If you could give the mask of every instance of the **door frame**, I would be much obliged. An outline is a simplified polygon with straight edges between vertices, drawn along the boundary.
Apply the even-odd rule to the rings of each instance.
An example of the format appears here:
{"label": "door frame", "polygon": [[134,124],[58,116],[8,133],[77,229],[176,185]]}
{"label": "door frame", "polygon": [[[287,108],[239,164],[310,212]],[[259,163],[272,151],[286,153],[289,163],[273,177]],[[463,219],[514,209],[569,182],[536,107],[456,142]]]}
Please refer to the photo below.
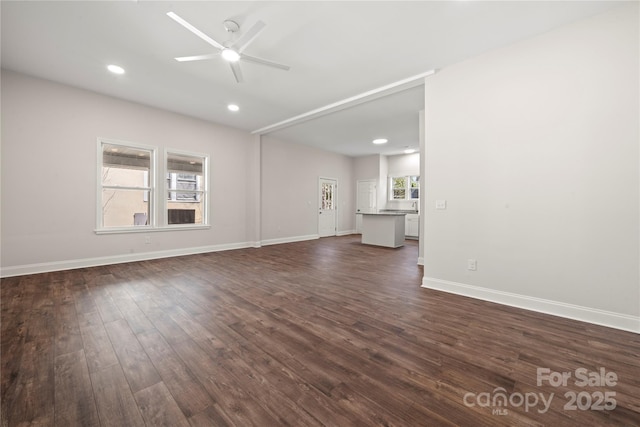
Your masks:
{"label": "door frame", "polygon": [[316,198],[317,202],[317,213],[318,211],[317,220],[317,233],[320,237],[320,215],[319,213],[321,209],[321,201],[322,181],[324,180],[333,181],[335,184],[334,190],[335,220],[335,225],[334,234],[325,236],[321,236],[323,237],[338,236],[338,211],[339,207],[338,200],[338,179],[333,177],[319,176],[318,179],[318,183],[317,187],[318,189]]}

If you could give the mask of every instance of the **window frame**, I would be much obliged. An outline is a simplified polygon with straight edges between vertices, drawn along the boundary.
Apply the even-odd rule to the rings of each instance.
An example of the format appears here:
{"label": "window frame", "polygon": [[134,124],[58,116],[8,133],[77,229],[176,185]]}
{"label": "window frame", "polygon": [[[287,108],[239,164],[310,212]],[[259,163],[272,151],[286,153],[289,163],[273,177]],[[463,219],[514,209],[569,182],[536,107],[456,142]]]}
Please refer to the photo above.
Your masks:
{"label": "window frame", "polygon": [[[420,180],[419,182],[420,175],[388,175],[388,201],[416,201],[420,200]],[[405,186],[403,187],[405,196],[404,198],[394,198],[394,190],[396,189],[394,186],[394,181],[397,179],[404,179]],[[418,189],[418,197],[413,199],[412,195],[412,189]],[[417,187],[412,187],[412,178],[417,177]]]}
{"label": "window frame", "polygon": [[[210,202],[209,189],[209,155],[207,154],[184,150],[165,148],[164,153],[163,172],[162,176],[163,186],[162,204],[163,208],[163,228],[167,229],[206,228],[210,228],[209,219]],[[167,175],[169,172],[168,162],[170,154],[185,156],[203,158],[202,188],[199,190],[187,190],[183,192],[192,193],[199,193],[202,201],[203,210],[202,217],[202,224],[169,224],[168,212],[169,204],[174,202],[181,203],[194,203],[176,200],[170,200],[165,196],[172,191],[167,182]]]}
{"label": "window frame", "polygon": [[[169,148],[163,150],[164,156],[160,165],[159,158],[159,147],[135,142],[98,137],[96,147],[96,227],[94,231],[97,234],[117,234],[158,232],[179,230],[210,229],[210,197],[209,190],[210,186],[209,177],[210,158],[208,154]],[[103,190],[110,186],[103,186],[103,180],[102,172],[104,161],[103,148],[104,144],[126,147],[141,150],[146,150],[150,152],[150,162],[148,178],[148,187],[128,187],[118,186],[117,188],[124,189],[145,190],[149,192],[148,225],[134,225],[123,227],[107,227],[103,226],[104,216],[102,204]],[[197,191],[204,197],[202,219],[202,224],[168,224],[168,201],[166,195],[169,191],[166,176],[168,169],[168,157],[169,153],[180,155],[198,157],[203,159],[202,189]],[[161,208],[163,213],[159,214]]]}
{"label": "window frame", "polygon": [[[97,174],[96,209],[96,227],[95,232],[99,234],[129,232],[144,232],[154,228],[156,223],[157,213],[155,206],[156,194],[157,190],[155,185],[157,170],[157,148],[153,146],[127,141],[117,140],[105,138],[97,138],[97,157],[96,170]],[[146,187],[128,186],[103,186],[103,179],[104,155],[104,145],[109,145],[148,151],[150,152],[149,169]],[[111,227],[104,227],[103,196],[103,191],[106,189],[137,190],[148,191],[148,217],[146,225],[138,225]]]}

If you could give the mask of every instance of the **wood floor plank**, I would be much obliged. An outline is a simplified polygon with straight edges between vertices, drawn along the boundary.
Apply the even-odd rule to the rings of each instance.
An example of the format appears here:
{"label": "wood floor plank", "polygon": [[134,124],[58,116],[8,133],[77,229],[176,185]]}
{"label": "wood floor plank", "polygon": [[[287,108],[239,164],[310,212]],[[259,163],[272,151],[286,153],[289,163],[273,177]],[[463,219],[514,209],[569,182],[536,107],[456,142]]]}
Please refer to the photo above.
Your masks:
{"label": "wood floor plank", "polygon": [[75,304],[72,302],[56,305],[55,310],[55,319],[54,323],[55,329],[55,352],[56,356],[64,354],[78,351],[83,349],[83,344],[77,317]]}
{"label": "wood floor plank", "polygon": [[189,422],[192,427],[212,427],[210,426],[223,427],[232,426],[236,424],[227,417],[225,413],[220,408],[217,404],[208,407],[204,410],[190,417]]}
{"label": "wood floor plank", "polygon": [[210,406],[214,406],[214,401],[201,384],[158,331],[146,331],[138,335],[139,340],[159,373],[164,383],[173,396],[179,406],[187,418],[204,411]]}
{"label": "wood floor plank", "polygon": [[1,361],[1,370],[2,384],[0,398],[2,420],[6,419],[9,408],[9,403],[14,400],[20,372],[20,366],[25,349],[25,345],[28,328],[28,321],[33,294],[20,278],[2,279],[2,296],[0,300],[1,311],[0,334],[0,341]]}
{"label": "wood floor plank", "polygon": [[116,364],[94,372],[90,374],[95,396],[96,405],[100,419],[100,425],[118,427],[125,426],[145,426],[140,410],[135,400],[128,383],[120,366]]}
{"label": "wood floor plank", "polygon": [[143,417],[147,425],[154,426],[189,427],[189,424],[187,420],[163,382],[158,383],[138,391],[134,395]]}
{"label": "wood floor plank", "polygon": [[83,342],[83,346],[89,369],[90,372],[95,372],[105,368],[119,363],[116,354],[110,341],[99,314],[96,312],[87,313],[78,315],[78,320]]}
{"label": "wood floor plank", "polygon": [[55,359],[55,425],[63,426],[96,426],[100,425],[88,368],[83,350],[58,355]]}
{"label": "wood floor plank", "polygon": [[255,401],[243,387],[246,384],[240,384],[232,381],[232,376],[192,340],[186,340],[178,346],[173,348],[189,368],[199,379],[207,391],[223,410],[226,416],[239,425],[282,425],[279,421],[269,414],[259,403]]}
{"label": "wood floor plank", "polygon": [[[11,394],[5,396],[7,416],[10,425],[53,425],[55,412],[54,405],[54,396],[55,390],[54,381],[53,358],[54,352],[52,339],[40,339],[25,342],[25,348],[21,355],[19,374],[14,378],[15,386]],[[7,356],[3,352],[3,357]]]}
{"label": "wood floor plank", "polygon": [[131,330],[125,319],[120,319],[110,322],[104,324],[105,328],[118,358],[120,364],[131,389],[134,393],[140,390],[144,389],[161,381],[161,378],[135,335]]}
{"label": "wood floor plank", "polygon": [[[640,419],[640,335],[422,288],[422,268],[417,266],[418,242],[407,241],[404,247],[393,249],[362,245],[356,235],[285,244],[1,279],[0,318],[2,425],[92,425],[107,426],[178,425],[205,426],[511,426],[637,426]],[[537,368],[561,372],[583,368],[594,372],[602,368],[617,374],[616,385],[579,387],[571,381],[564,385],[537,384]],[[616,408],[605,410],[567,410],[567,393],[576,393],[615,392]],[[479,396],[489,399],[497,389],[511,396],[554,395],[547,412],[512,404],[500,407],[482,403]]]}

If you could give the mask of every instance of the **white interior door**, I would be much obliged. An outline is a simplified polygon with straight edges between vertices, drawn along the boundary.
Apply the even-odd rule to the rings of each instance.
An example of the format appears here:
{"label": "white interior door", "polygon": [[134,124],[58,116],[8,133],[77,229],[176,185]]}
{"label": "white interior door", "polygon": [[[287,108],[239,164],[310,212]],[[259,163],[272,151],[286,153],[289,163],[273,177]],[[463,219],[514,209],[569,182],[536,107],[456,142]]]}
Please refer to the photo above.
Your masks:
{"label": "white interior door", "polygon": [[357,181],[357,204],[356,208],[358,213],[375,213],[377,208],[377,181],[373,179],[371,180],[361,180]]}
{"label": "white interior door", "polygon": [[373,179],[368,180],[357,180],[356,207],[356,233],[362,233],[362,213],[374,213],[377,209],[377,180]]}
{"label": "white interior door", "polygon": [[319,180],[319,200],[318,223],[318,233],[320,237],[335,236],[337,233],[337,182],[335,179],[321,178]]}

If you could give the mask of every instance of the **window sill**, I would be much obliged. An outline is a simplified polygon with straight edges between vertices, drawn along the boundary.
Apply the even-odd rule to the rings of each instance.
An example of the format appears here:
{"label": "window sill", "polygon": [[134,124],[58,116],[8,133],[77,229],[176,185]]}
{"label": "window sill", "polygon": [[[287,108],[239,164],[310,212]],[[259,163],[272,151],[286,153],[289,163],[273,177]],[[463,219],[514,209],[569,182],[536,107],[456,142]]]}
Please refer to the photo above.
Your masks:
{"label": "window sill", "polygon": [[211,225],[204,225],[198,224],[194,225],[190,224],[186,224],[182,225],[171,225],[163,227],[140,226],[136,227],[127,227],[117,228],[119,227],[97,229],[93,231],[98,235],[107,234],[119,234],[138,233],[161,232],[171,231],[188,230],[201,230],[210,229]]}

